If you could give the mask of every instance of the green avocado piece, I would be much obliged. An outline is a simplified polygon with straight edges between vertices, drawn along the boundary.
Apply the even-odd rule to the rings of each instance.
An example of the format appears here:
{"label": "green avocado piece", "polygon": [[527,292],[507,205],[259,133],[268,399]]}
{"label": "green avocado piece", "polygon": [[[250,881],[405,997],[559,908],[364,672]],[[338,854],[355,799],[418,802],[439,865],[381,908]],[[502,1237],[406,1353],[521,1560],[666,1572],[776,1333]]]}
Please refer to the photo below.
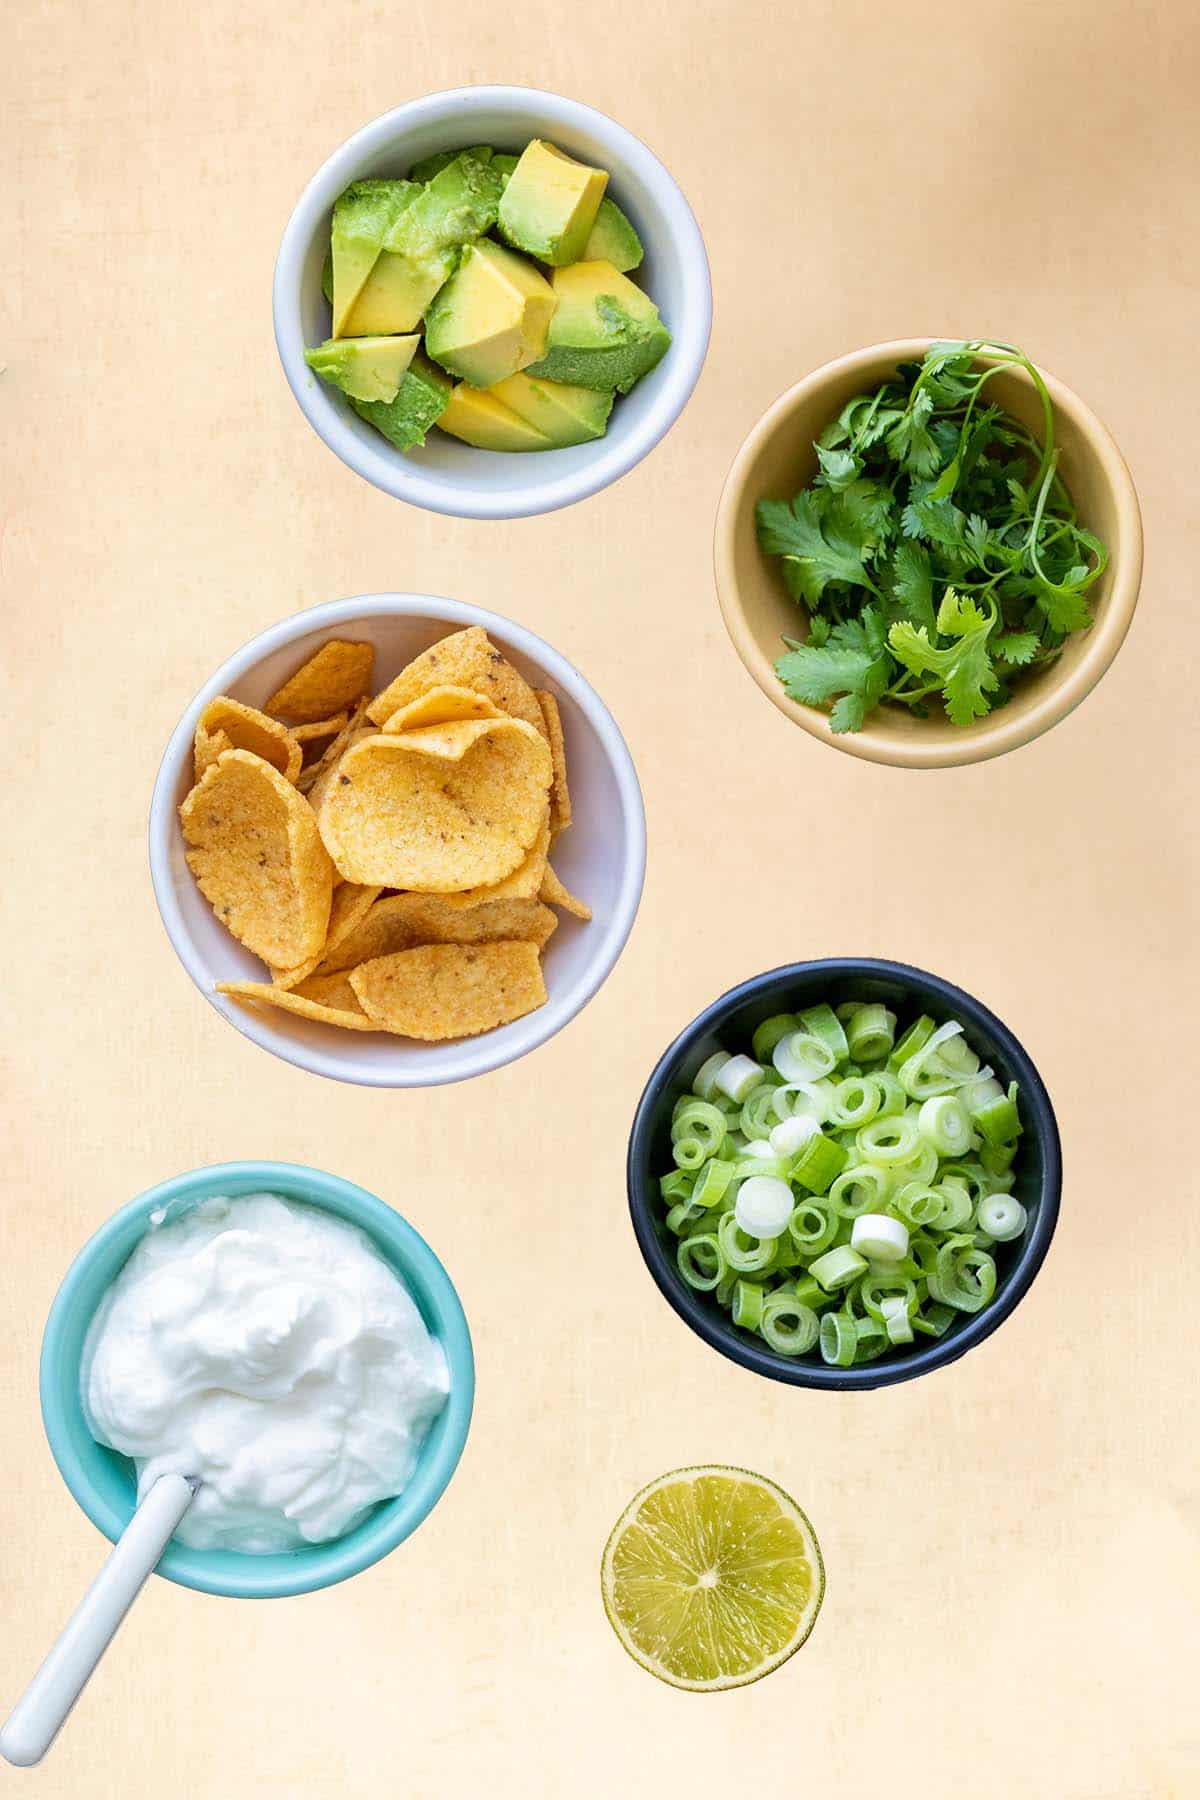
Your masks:
{"label": "green avocado piece", "polygon": [[415,194],[384,239],[383,248],[341,330],[333,335],[358,336],[411,332],[419,324],[430,301],[455,269],[463,248],[490,230],[496,221],[502,182],[489,163],[470,152],[461,152]]}
{"label": "green avocado piece", "polygon": [[499,174],[505,188],[519,161],[519,157],[505,153],[497,153],[493,155],[492,167]]}
{"label": "green avocado piece", "polygon": [[505,242],[545,263],[560,267],[574,262],[581,256],[595,221],[608,179],[606,172],[570,158],[547,141],[535,138],[527,145],[507,183],[499,206],[498,231]]}
{"label": "green avocado piece", "polygon": [[493,386],[488,392],[519,417],[544,435],[552,447],[563,448],[595,440],[604,436],[614,401],[614,393],[533,378],[521,371]]}
{"label": "green avocado piece", "polygon": [[460,383],[454,390],[449,403],[438,421],[440,430],[476,448],[504,452],[526,452],[550,449],[555,446],[543,433],[496,397],[492,391],[475,388],[466,383]]}
{"label": "green avocado piece", "polygon": [[394,400],[420,341],[416,334],[407,336],[392,336],[331,340],[304,353],[306,362],[322,379],[346,393],[350,398],[368,402]]}
{"label": "green avocado piece", "polygon": [[554,271],[551,283],[557,304],[548,329],[546,355],[526,368],[532,376],[585,387],[626,393],[663,357],[672,340],[651,299],[607,261],[580,262]]}
{"label": "green avocado piece", "polygon": [[378,430],[397,448],[403,451],[424,443],[427,432],[438,420],[448,404],[451,394],[451,381],[418,353],[404,375],[395,397],[391,402],[350,400],[355,411]]}
{"label": "green avocado piece", "polygon": [[333,337],[368,333],[347,331],[346,322],[369,281],[387,235],[400,216],[422,191],[417,184],[405,181],[370,178],[350,184],[334,204],[331,227]]}
{"label": "green avocado piece", "polygon": [[625,273],[637,268],[643,260],[643,246],[631,222],[613,200],[606,195],[601,202],[595,223],[580,260],[587,261],[606,260],[620,272]]}
{"label": "green avocado piece", "polygon": [[460,155],[470,155],[485,163],[493,159],[494,151],[490,146],[477,145],[461,151],[449,150],[435,153],[414,164],[408,178],[418,183],[426,183],[430,181]]}
{"label": "green avocado piece", "polygon": [[333,301],[333,265],[332,248],[327,253],[322,267],[321,284],[322,293],[332,308]]}

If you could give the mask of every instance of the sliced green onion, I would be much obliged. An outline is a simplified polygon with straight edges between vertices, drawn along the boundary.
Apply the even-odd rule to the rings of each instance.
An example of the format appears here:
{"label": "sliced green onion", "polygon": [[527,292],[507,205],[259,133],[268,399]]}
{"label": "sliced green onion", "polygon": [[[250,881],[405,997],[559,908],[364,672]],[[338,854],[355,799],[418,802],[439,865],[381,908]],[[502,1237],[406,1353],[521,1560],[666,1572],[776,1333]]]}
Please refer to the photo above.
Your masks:
{"label": "sliced green onion", "polygon": [[742,1105],[739,1121],[741,1130],[751,1139],[767,1137],[775,1120],[774,1105],[774,1096],[777,1090],[774,1084],[759,1082],[750,1092]]}
{"label": "sliced green onion", "polygon": [[917,1119],[907,1113],[873,1120],[858,1132],[856,1142],[859,1153],[863,1160],[886,1167],[901,1164],[919,1148],[919,1133]]}
{"label": "sliced green onion", "polygon": [[957,1310],[973,1313],[980,1311],[994,1293],[996,1284],[996,1270],[994,1260],[988,1253],[977,1248],[970,1241],[955,1237],[946,1241],[938,1251],[935,1272],[930,1278],[930,1292],[934,1299]]}
{"label": "sliced green onion", "polygon": [[682,1137],[673,1143],[673,1156],[678,1168],[690,1172],[697,1170],[705,1160],[707,1153],[703,1144],[695,1137]]}
{"label": "sliced green onion", "polygon": [[855,1320],[844,1312],[826,1312],[820,1320],[819,1345],[821,1356],[827,1364],[848,1368],[853,1362],[858,1339],[858,1329]]}
{"label": "sliced green onion", "polygon": [[936,1304],[925,1308],[911,1317],[914,1330],[938,1338],[944,1335],[956,1317],[955,1308],[940,1304]]}
{"label": "sliced green onion", "polygon": [[664,1201],[671,1203],[691,1197],[694,1186],[694,1176],[677,1168],[659,1180],[660,1194]]}
{"label": "sliced green onion", "polygon": [[918,1292],[916,1284],[912,1278],[899,1272],[869,1273],[862,1278],[859,1287],[859,1297],[867,1315],[882,1323],[884,1319],[884,1306],[887,1301],[897,1298],[901,1299],[906,1311],[916,1310],[918,1302]]}
{"label": "sliced green onion", "polygon": [[961,1077],[951,1073],[939,1052],[955,1037],[962,1033],[962,1025],[955,1021],[950,1021],[934,1031],[922,1047],[906,1059],[897,1072],[901,1085],[910,1097],[920,1101],[937,1094],[951,1091],[960,1084]]}
{"label": "sliced green onion", "polygon": [[781,1013],[764,1020],[754,1031],[752,1039],[753,1056],[761,1063],[766,1063],[770,1058],[775,1047],[782,1039],[800,1028],[800,1019],[794,1013]]}
{"label": "sliced green onion", "polygon": [[961,1156],[968,1150],[971,1140],[971,1124],[966,1109],[954,1095],[944,1095],[927,1099],[921,1106],[918,1119],[918,1132],[943,1156]]}
{"label": "sliced green onion", "polygon": [[692,1197],[694,1203],[706,1209],[719,1206],[728,1190],[734,1174],[734,1161],[714,1158],[708,1161],[697,1177]]}
{"label": "sliced green onion", "polygon": [[676,1236],[682,1236],[687,1229],[702,1219],[706,1210],[702,1205],[696,1204],[694,1200],[680,1200],[668,1211],[665,1222],[669,1230]]}
{"label": "sliced green onion", "polygon": [[942,1210],[935,1227],[941,1231],[955,1231],[966,1225],[975,1209],[975,1204],[967,1185],[957,1178],[947,1176],[940,1185],[942,1197]]}
{"label": "sliced green onion", "polygon": [[992,1146],[985,1143],[980,1152],[980,1162],[985,1171],[991,1174],[998,1175],[1006,1173],[1011,1167],[1016,1155],[1016,1145],[1012,1143],[1002,1146]]}
{"label": "sliced green onion", "polygon": [[762,1273],[772,1261],[776,1248],[774,1240],[750,1238],[739,1229],[734,1212],[727,1212],[721,1216],[716,1235],[720,1251],[726,1265],[741,1275]]}
{"label": "sliced green onion", "polygon": [[896,1073],[909,1059],[927,1043],[935,1029],[935,1021],[927,1015],[922,1015],[904,1032],[894,1048],[889,1059],[889,1068]]}
{"label": "sliced green onion", "polygon": [[885,1214],[864,1214],[854,1220],[851,1237],[851,1247],[863,1257],[874,1263],[898,1263],[907,1256],[910,1234],[905,1222]]}
{"label": "sliced green onion", "polygon": [[810,1117],[821,1126],[830,1119],[835,1089],[830,1081],[786,1083],[774,1090],[773,1107],[776,1118],[780,1122],[792,1117]]}
{"label": "sliced green onion", "polygon": [[762,1066],[745,1055],[736,1055],[727,1059],[715,1075],[715,1087],[739,1105],[743,1104],[752,1089],[761,1081],[763,1074]]}
{"label": "sliced green onion", "polygon": [[793,1289],[796,1297],[802,1304],[814,1310],[819,1310],[828,1304],[828,1295],[818,1282],[809,1274],[796,1279]]}
{"label": "sliced green onion", "polygon": [[[890,1203],[898,1215],[912,1228],[920,1228],[935,1223],[940,1217],[944,1208],[944,1194],[921,1181],[906,1182],[893,1196]],[[697,1183],[697,1196],[700,1191]]]}
{"label": "sliced green onion", "polygon": [[897,1076],[889,1070],[875,1070],[867,1077],[877,1088],[880,1094],[881,1102],[877,1116],[883,1117],[901,1114],[906,1110],[908,1098]]}
{"label": "sliced green onion", "polygon": [[860,1006],[845,1024],[849,1054],[857,1062],[864,1063],[877,1060],[890,1054],[893,1048],[896,1016],[880,1003]]}
{"label": "sliced green onion", "polygon": [[761,1308],[761,1334],[771,1348],[782,1355],[800,1355],[809,1351],[817,1344],[820,1331],[820,1321],[816,1312],[785,1290],[778,1290],[766,1297]]}
{"label": "sliced green onion", "polygon": [[773,1065],[787,1083],[813,1082],[829,1075],[835,1069],[837,1059],[833,1051],[823,1039],[801,1029],[778,1042],[772,1054]]}
{"label": "sliced green onion", "polygon": [[776,1240],[787,1228],[795,1203],[791,1188],[786,1181],[765,1175],[751,1177],[742,1182],[735,1199],[734,1214],[739,1229],[749,1237]]}
{"label": "sliced green onion", "polygon": [[732,1319],[735,1326],[752,1331],[757,1330],[762,1320],[764,1291],[761,1285],[738,1279],[733,1291]]}
{"label": "sliced green onion", "polygon": [[676,1110],[672,1123],[672,1136],[676,1139],[686,1137],[695,1138],[703,1144],[707,1154],[712,1154],[719,1147],[727,1128],[726,1118],[721,1109],[711,1103],[692,1097]]}
{"label": "sliced green onion", "polygon": [[901,1296],[891,1296],[881,1301],[882,1321],[889,1342],[894,1345],[911,1343],[915,1339],[907,1301]]}
{"label": "sliced green onion", "polygon": [[795,1115],[782,1120],[771,1128],[768,1141],[774,1153],[780,1156],[793,1157],[801,1151],[812,1137],[820,1134],[820,1128],[816,1121],[807,1115]]}
{"label": "sliced green onion", "polygon": [[1015,1096],[1011,1093],[994,1099],[975,1114],[975,1124],[988,1145],[997,1147],[1011,1143],[1021,1134],[1021,1124]]}
{"label": "sliced green onion", "polygon": [[693,1093],[701,1099],[708,1100],[712,1098],[717,1074],[731,1059],[729,1053],[722,1050],[713,1053],[702,1065],[692,1083]]}
{"label": "sliced green onion", "polygon": [[849,1054],[847,1034],[841,1022],[829,1004],[821,1003],[815,1006],[800,1010],[800,1023],[808,1033],[824,1042],[832,1053],[835,1063],[845,1060]]}
{"label": "sliced green onion", "polygon": [[822,1194],[827,1192],[832,1182],[847,1164],[847,1152],[832,1138],[819,1133],[807,1142],[797,1155],[792,1166],[792,1179],[813,1193]]}
{"label": "sliced green onion", "polygon": [[685,1283],[697,1291],[712,1291],[717,1287],[725,1270],[725,1261],[717,1236],[706,1234],[680,1240],[676,1253],[677,1266]]}
{"label": "sliced green onion", "polygon": [[852,1220],[864,1213],[880,1209],[891,1187],[891,1174],[878,1164],[854,1164],[839,1174],[830,1187],[828,1195],[830,1205],[841,1217]]}
{"label": "sliced green onion", "polygon": [[787,1227],[788,1235],[798,1251],[807,1258],[815,1257],[831,1246],[837,1233],[838,1223],[836,1215],[817,1200],[803,1200],[795,1207]]}
{"label": "sliced green onion", "polygon": [[838,1129],[855,1129],[871,1121],[879,1112],[883,1097],[879,1088],[871,1077],[856,1076],[845,1079],[837,1084],[831,1121]]}
{"label": "sliced green onion", "polygon": [[980,1201],[976,1216],[978,1227],[996,1242],[1008,1242],[1020,1237],[1026,1229],[1027,1215],[1025,1207],[1011,1195],[993,1194]]}
{"label": "sliced green onion", "polygon": [[829,1250],[815,1260],[810,1266],[809,1274],[829,1293],[835,1292],[847,1286],[867,1269],[866,1259],[848,1245],[839,1245]]}

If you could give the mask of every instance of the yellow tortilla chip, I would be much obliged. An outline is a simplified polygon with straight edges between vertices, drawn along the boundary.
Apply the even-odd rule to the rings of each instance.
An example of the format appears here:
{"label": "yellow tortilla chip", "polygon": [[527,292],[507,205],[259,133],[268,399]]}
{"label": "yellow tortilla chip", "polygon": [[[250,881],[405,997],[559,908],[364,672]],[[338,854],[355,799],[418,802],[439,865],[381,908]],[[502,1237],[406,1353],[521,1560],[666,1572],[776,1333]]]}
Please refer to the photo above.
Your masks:
{"label": "yellow tortilla chip", "polygon": [[353,1007],[337,1006],[311,998],[298,992],[263,983],[217,983],[217,991],[253,1006],[278,1008],[309,1019],[351,1030],[375,1031],[382,1028],[366,1016],[356,1002]]}
{"label": "yellow tortilla chip", "polygon": [[321,835],[334,862],[347,880],[426,892],[451,892],[499,881],[522,862],[542,826],[553,770],[548,746],[531,726],[512,718],[457,722],[396,735],[373,734],[348,749],[331,778],[323,778],[317,814]]}
{"label": "yellow tortilla chip", "polygon": [[300,997],[337,1010],[361,1015],[362,1010],[350,984],[348,970],[335,974],[317,973],[309,976],[294,990]]}
{"label": "yellow tortilla chip", "polygon": [[365,718],[365,710],[352,715],[347,725],[327,751],[320,764],[314,766],[314,778],[305,786],[307,771],[303,772],[298,784],[308,795],[314,810],[319,808],[321,800],[344,756],[349,749],[373,733],[372,726],[355,721]]}
{"label": "yellow tortilla chip", "polygon": [[231,741],[226,733],[220,727],[211,733],[198,723],[194,737],[193,760],[194,782],[198,782],[206,770],[210,766],[226,751],[233,748]]}
{"label": "yellow tortilla chip", "polygon": [[406,893],[381,897],[357,926],[323,961],[318,972],[324,978],[346,971],[361,963],[423,944],[525,941],[543,947],[558,926],[555,913],[535,899],[499,900],[463,910],[453,904],[456,897],[434,894]]}
{"label": "yellow tortilla chip", "polygon": [[501,709],[485,696],[464,687],[446,684],[431,688],[390,715],[381,727],[384,732],[393,733],[464,719],[494,718],[503,716]]}
{"label": "yellow tortilla chip", "polygon": [[310,793],[317,780],[344,751],[352,734],[359,729],[365,716],[367,702],[364,698],[349,714],[346,722],[337,735],[325,748],[320,757],[303,769],[296,782],[301,791]]}
{"label": "yellow tortilla chip", "polygon": [[324,946],[332,900],[332,867],[308,803],[273,766],[250,752],[236,748],[222,754],[187,796],[179,808],[188,864],[219,919],[236,938],[272,966],[293,969]]}
{"label": "yellow tortilla chip", "polygon": [[290,727],[290,735],[301,745],[336,736],[347,725],[349,714],[344,710],[324,719]]}
{"label": "yellow tortilla chip", "polygon": [[380,888],[344,882],[334,887],[325,942],[321,950],[293,969],[271,968],[273,986],[295,990],[335,952],[344,939],[353,933],[379,896]]}
{"label": "yellow tortilla chip", "polygon": [[554,768],[554,777],[551,793],[551,829],[555,837],[572,823],[572,810],[567,778],[565,744],[559,707],[555,696],[548,691],[536,690],[536,695],[542,710]]}
{"label": "yellow tortilla chip", "polygon": [[295,782],[301,770],[302,750],[282,724],[254,708],[227,696],[219,696],[204,708],[197,723],[195,757],[198,764],[201,753],[201,737],[211,740],[222,732],[232,748],[245,750],[266,761],[290,782]]}
{"label": "yellow tortilla chip", "polygon": [[321,720],[350,707],[369,692],[372,684],[374,648],[368,643],[329,639],[266,701],[264,710],[298,725]]}
{"label": "yellow tortilla chip", "polygon": [[433,688],[448,685],[469,689],[488,698],[500,711],[532,726],[541,735],[545,735],[545,721],[533,690],[491,642],[482,627],[472,627],[438,641],[410,664],[372,701],[368,709],[368,718],[382,727],[396,711]]}
{"label": "yellow tortilla chip", "polygon": [[442,896],[446,903],[459,908],[471,908],[494,901],[505,899],[535,899],[539,894],[547,863],[550,841],[549,811],[547,810],[537,838],[523,860],[513,872],[497,883],[478,886],[456,893]]}
{"label": "yellow tortilla chip", "polygon": [[364,963],[350,973],[350,983],[365,1012],[382,1028],[427,1042],[477,1035],[519,1018],[541,1006],[547,998],[537,947],[534,943],[505,941],[472,945],[450,944],[426,945]]}
{"label": "yellow tortilla chip", "polygon": [[551,865],[547,863],[539,894],[541,900],[550,905],[557,906],[584,921],[590,921],[592,917],[591,909],[564,886]]}

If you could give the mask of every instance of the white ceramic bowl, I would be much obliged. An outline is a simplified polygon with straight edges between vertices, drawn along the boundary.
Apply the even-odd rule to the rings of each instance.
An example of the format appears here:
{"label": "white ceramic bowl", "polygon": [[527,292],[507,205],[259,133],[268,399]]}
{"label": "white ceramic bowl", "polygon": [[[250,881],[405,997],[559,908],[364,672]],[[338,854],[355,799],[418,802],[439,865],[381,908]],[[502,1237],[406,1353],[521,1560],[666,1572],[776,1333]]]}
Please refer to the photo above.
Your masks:
{"label": "white ceramic bowl", "polygon": [[[294,615],[259,635],[224,663],[187,708],[166,749],[155,786],[148,829],[151,873],[159,910],[174,948],[201,993],[244,1035],[286,1061],[322,1076],[375,1087],[415,1087],[463,1080],[512,1062],[552,1037],[580,1011],[612,971],[632,927],[642,891],[646,851],[644,810],[634,766],[618,727],[597,694],[565,658],[523,627],[472,605],[428,595],[376,594],[336,601]],[[539,1010],[509,1025],[474,1038],[427,1045],[380,1033],[350,1033],[278,1010],[250,1009],[213,990],[216,981],[265,980],[263,965],[221,927],[188,869],[176,810],[192,783],[192,744],[197,717],[209,700],[222,693],[260,705],[292,670],[334,633],[376,645],[375,684],[380,688],[434,640],[471,625],[481,625],[532,684],[555,692],[562,715],[575,819],[555,847],[554,864],[566,885],[589,903],[595,917],[587,924],[563,914],[543,958],[548,1000]]]}
{"label": "white ceramic bowl", "polygon": [[[679,187],[651,151],[622,126],[590,107],[537,89],[483,85],[437,93],[400,106],[364,127],[335,151],[308,183],[285,229],[275,268],[273,302],[276,341],[287,379],[307,419],[329,448],[360,475],[395,497],[437,512],[477,518],[513,518],[551,511],[592,495],[627,473],[651,450],[679,416],[698,380],[711,326],[711,285],[700,229]],[[645,245],[645,260],[633,277],[653,297],[674,339],[661,363],[615,404],[606,436],[597,442],[560,450],[522,454],[479,451],[434,430],[423,448],[403,455],[354,412],[339,393],[307,369],[303,351],[328,337],[331,314],[320,287],[334,201],[358,177],[404,175],[413,163],[436,152],[485,142],[518,153],[532,136],[544,136],[569,153],[610,172],[610,194],[629,215]]]}

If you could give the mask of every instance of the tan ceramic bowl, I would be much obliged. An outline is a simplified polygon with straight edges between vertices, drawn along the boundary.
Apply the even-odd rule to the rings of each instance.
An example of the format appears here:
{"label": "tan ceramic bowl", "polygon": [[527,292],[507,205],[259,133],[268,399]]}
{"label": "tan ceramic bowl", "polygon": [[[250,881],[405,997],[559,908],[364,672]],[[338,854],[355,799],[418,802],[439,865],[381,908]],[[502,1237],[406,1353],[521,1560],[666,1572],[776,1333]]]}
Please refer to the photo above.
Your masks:
{"label": "tan ceramic bowl", "polygon": [[[1021,682],[1007,706],[967,727],[955,727],[941,715],[919,720],[899,705],[878,707],[858,733],[833,734],[825,711],[789,699],[773,670],[785,636],[802,640],[808,633],[804,609],[787,595],[777,561],[758,549],[754,507],[759,498],[789,498],[807,484],[817,468],[812,441],[855,393],[875,388],[904,361],[921,359],[933,339],[908,339],[872,346],[823,365],[782,395],[752,430],[735,459],[722,494],[715,530],[715,574],[724,621],[744,665],[773,704],[805,730],[842,750],[872,761],[910,768],[957,766],[982,761],[1028,743],[1062,719],[1089,693],[1112,663],[1129,626],[1139,590],[1142,562],[1142,527],[1137,495],[1127,466],[1106,428],[1069,387],[1042,371],[1054,405],[1060,471],[1082,522],[1109,547],[1107,571],[1090,591],[1095,621],[1089,630],[1071,637],[1053,665]],[[989,397],[1041,436],[1041,410],[1032,384],[1022,372],[1006,372],[989,385]]]}

